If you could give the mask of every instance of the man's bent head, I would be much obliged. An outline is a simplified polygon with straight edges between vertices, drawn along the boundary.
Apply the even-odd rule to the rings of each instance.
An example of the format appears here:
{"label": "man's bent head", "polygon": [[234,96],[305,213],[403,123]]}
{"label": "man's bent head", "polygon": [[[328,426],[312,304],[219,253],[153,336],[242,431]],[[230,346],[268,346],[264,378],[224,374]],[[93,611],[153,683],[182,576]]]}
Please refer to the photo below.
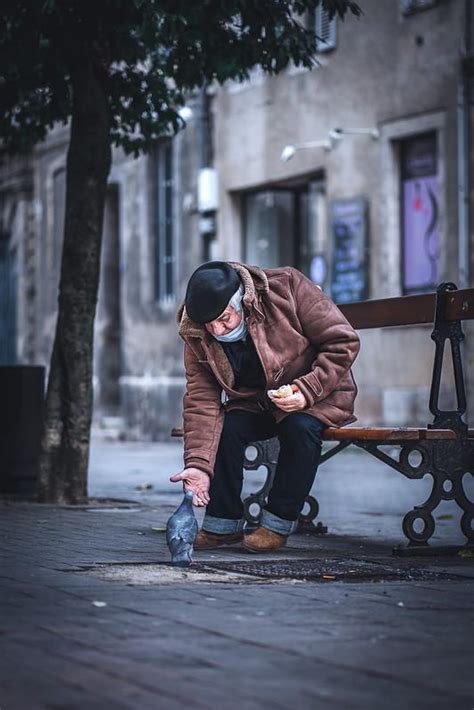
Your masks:
{"label": "man's bent head", "polygon": [[235,303],[230,303],[233,298],[239,291],[242,282],[236,271],[226,262],[215,261],[203,264],[193,273],[188,283],[185,299],[186,312],[194,322],[202,324],[210,324],[223,318],[225,323],[228,315],[234,323],[234,327],[242,320],[239,313],[236,324],[232,317],[232,313],[225,313],[230,306],[237,314],[238,310]]}

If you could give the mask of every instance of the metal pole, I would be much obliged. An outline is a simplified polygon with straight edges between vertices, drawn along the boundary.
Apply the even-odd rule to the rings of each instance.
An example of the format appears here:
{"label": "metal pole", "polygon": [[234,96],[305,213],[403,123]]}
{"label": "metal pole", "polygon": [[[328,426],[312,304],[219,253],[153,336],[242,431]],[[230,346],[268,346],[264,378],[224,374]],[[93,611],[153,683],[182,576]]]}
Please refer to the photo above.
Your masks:
{"label": "metal pole", "polygon": [[[470,229],[469,201],[470,195],[470,141],[469,118],[468,83],[463,62],[458,87],[457,111],[458,145],[458,284],[459,288],[467,288],[469,284],[469,269],[470,251],[469,247]],[[468,57],[471,51],[471,33],[470,29],[471,15],[471,0],[465,0],[465,41],[464,54]]]}

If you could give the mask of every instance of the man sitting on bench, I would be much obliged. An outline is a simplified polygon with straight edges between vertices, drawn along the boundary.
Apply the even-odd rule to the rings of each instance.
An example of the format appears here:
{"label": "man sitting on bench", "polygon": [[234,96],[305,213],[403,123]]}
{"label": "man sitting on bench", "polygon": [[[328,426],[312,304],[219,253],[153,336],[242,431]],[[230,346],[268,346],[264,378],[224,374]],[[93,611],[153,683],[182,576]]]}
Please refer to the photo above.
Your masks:
{"label": "man sitting on bench", "polygon": [[[338,308],[321,290],[300,272],[291,267],[263,270],[256,267],[216,261],[201,265],[190,277],[184,303],[179,312],[179,333],[185,343],[184,355],[187,386],[184,401],[184,471],[171,477],[172,482],[183,481],[184,489],[194,491],[193,505],[207,507],[203,525],[195,543],[195,549],[209,549],[241,542],[246,549],[255,552],[271,551],[283,546],[297,525],[298,516],[313,484],[321,453],[321,435],[326,426],[341,426],[354,421],[353,408],[357,390],[350,368],[359,350],[358,335]],[[258,528],[243,538],[244,519],[241,495],[245,449],[250,442],[279,437],[280,453],[273,485]]]}

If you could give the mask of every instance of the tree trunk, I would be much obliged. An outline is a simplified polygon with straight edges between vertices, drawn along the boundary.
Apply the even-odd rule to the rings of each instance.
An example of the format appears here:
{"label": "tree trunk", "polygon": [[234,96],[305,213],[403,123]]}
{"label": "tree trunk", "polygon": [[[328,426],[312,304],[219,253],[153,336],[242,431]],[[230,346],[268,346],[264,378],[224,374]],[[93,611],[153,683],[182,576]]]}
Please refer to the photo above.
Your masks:
{"label": "tree trunk", "polygon": [[78,504],[87,500],[87,479],[93,396],[92,381],[93,346],[93,328],[96,309],[100,268],[102,229],[107,180],[111,161],[109,112],[103,70],[89,55],[72,77],[73,95],[73,108],[70,141],[67,159],[66,215],[58,304],[58,313],[45,406],[45,421],[40,462],[38,499],[42,502]]}

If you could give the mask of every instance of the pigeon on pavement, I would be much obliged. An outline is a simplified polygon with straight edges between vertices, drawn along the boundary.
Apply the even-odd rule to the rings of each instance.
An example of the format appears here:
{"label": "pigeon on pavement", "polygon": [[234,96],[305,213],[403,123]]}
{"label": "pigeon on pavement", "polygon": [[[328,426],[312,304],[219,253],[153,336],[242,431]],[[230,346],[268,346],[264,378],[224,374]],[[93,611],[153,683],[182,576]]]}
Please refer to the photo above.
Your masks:
{"label": "pigeon on pavement", "polygon": [[166,535],[167,543],[171,553],[171,558],[172,564],[182,566],[189,566],[192,561],[193,546],[198,530],[198,524],[194,514],[192,503],[193,495],[193,491],[188,491],[185,495],[181,505],[169,519],[167,523]]}

